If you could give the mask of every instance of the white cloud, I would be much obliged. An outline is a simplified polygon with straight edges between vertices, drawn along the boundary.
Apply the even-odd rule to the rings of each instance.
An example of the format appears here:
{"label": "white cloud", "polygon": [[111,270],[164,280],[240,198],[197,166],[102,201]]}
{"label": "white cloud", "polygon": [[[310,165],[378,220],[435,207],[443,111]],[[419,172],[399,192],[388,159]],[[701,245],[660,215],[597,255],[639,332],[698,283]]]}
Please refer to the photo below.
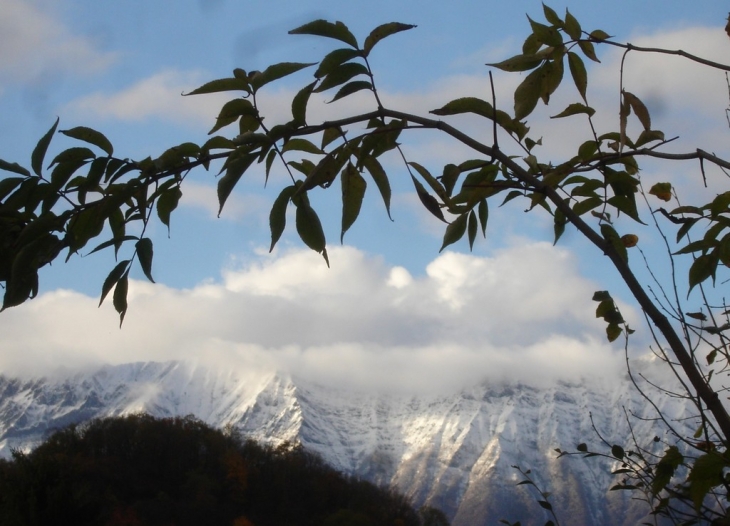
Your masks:
{"label": "white cloud", "polygon": [[69,29],[63,26],[53,14],[48,2],[37,0],[0,0],[0,50],[0,85],[12,82],[25,82],[43,79],[50,74],[63,73],[91,73],[106,69],[114,60],[114,54],[98,52],[95,48],[94,43],[83,37],[72,34]]}
{"label": "white cloud", "polygon": [[183,97],[181,93],[188,93],[209,80],[202,71],[180,71],[168,69],[138,82],[116,93],[95,93],[81,97],[67,104],[65,111],[123,121],[141,121],[154,118],[175,123],[212,126],[223,104],[236,95],[211,95]]}
{"label": "white cloud", "polygon": [[[401,268],[388,266],[384,261],[348,247],[332,247],[330,270],[314,252],[298,250],[281,255],[263,255],[237,270],[225,272],[221,283],[204,283],[186,291],[135,281],[130,285],[130,310],[120,331],[111,304],[96,309],[96,300],[70,291],[53,291],[0,315],[3,349],[0,361],[1,371],[36,371],[95,362],[119,363],[140,360],[194,359],[228,363],[232,366],[276,367],[328,384],[383,388],[444,389],[485,379],[515,379],[534,384],[559,378],[570,379],[621,370],[620,352],[604,342],[602,323],[594,318],[591,297],[595,285],[579,276],[573,255],[544,243],[530,243],[504,250],[489,258],[446,253],[430,263],[424,276],[414,277]],[[631,309],[623,313],[634,322]]]}

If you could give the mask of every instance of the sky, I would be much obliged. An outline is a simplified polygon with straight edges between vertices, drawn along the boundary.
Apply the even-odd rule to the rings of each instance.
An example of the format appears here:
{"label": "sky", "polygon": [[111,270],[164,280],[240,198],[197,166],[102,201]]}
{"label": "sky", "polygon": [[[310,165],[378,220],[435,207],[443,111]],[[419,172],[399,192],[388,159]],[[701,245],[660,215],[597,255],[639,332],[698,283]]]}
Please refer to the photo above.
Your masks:
{"label": "sky", "polygon": [[[361,216],[339,245],[339,189],[310,195],[325,225],[331,269],[289,229],[271,254],[267,214],[279,188],[287,184],[282,167],[275,168],[266,189],[260,169],[245,177],[218,218],[214,171],[196,171],[184,182],[182,203],[173,215],[170,235],[162,224],[151,227],[155,251],[153,285],[138,271],[132,275],[129,312],[121,329],[110,301],[97,308],[102,281],[114,265],[112,254],[97,254],[56,263],[42,271],[40,297],[0,314],[0,374],[46,374],[59,368],[145,360],[190,359],[236,367],[276,368],[323,383],[367,388],[421,390],[447,389],[485,379],[536,382],[622,374],[623,344],[605,342],[603,321],[594,319],[593,291],[610,289],[636,333],[630,347],[637,357],[647,351],[651,340],[638,310],[605,259],[571,230],[553,247],[551,217],[539,212],[525,213],[522,202],[492,208],[486,240],[478,240],[472,253],[462,241],[439,254],[444,227],[423,209],[398,158],[386,160],[394,191],[391,222],[375,189],[369,188]],[[287,35],[287,31],[314,19],[342,20],[360,40],[381,23],[397,21],[419,26],[380,42],[370,58],[385,106],[422,114],[460,96],[490,97],[487,64],[517,54],[530,27],[525,14],[544,21],[540,1],[416,1],[206,0],[99,2],[64,0],[0,0],[0,159],[27,165],[35,143],[59,117],[61,130],[84,124],[104,132],[114,144],[116,155],[140,159],[185,141],[204,142],[227,95],[179,96],[238,67],[251,71],[282,61],[315,62],[333,48],[333,42],[313,37]],[[631,54],[624,68],[624,86],[647,103],[656,127],[677,138],[669,151],[728,151],[728,87],[725,77],[677,58]],[[621,41],[688,51],[716,61],[729,61],[730,41],[724,31],[728,7],[721,1],[673,2],[619,0],[611,3],[575,2],[549,4],[562,15],[567,7],[587,30],[601,28]],[[539,106],[529,124],[544,144],[535,152],[548,162],[569,158],[588,132],[581,119],[549,120],[578,96],[569,80],[547,108]],[[605,130],[617,128],[620,57],[618,50],[599,48],[600,63],[589,68],[589,101],[598,111],[597,124]],[[688,202],[716,193],[724,174],[710,170],[710,188],[703,189],[697,165],[644,164],[642,183],[671,180]],[[470,152],[434,133],[401,138],[407,155],[438,173],[445,163],[463,161]],[[310,69],[268,86],[261,99],[269,123],[287,118],[291,96],[311,79]],[[662,281],[669,279],[662,239],[649,227],[621,223],[636,235]],[[307,119],[331,118],[374,107],[366,96],[330,105],[314,98]],[[520,74],[494,73],[497,104],[510,110]],[[469,118],[449,121],[478,137],[488,137],[492,128]],[[637,273],[647,278],[639,252],[630,252]],[[72,144],[57,136],[48,155]]]}

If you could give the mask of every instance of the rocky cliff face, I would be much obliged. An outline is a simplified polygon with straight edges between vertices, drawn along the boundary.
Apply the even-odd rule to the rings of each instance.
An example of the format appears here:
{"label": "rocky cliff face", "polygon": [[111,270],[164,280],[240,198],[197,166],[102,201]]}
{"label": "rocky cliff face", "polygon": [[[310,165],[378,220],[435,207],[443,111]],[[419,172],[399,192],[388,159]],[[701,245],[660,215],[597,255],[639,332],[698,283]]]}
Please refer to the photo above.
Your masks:
{"label": "rocky cliff face", "polygon": [[[598,382],[566,384],[540,388],[519,384],[482,384],[455,393],[435,395],[372,394],[326,388],[277,373],[215,369],[182,362],[128,364],[40,379],[0,378],[0,454],[7,456],[12,448],[31,448],[56,428],[97,417],[143,411],[159,417],[191,414],[215,426],[235,425],[246,436],[272,444],[297,440],[338,469],[386,485],[393,485],[412,498],[416,505],[428,504],[445,510],[455,526],[494,524],[501,518],[527,523],[543,523],[546,517],[528,486],[514,486],[522,479],[513,465],[532,470],[532,475],[551,495],[551,500],[563,524],[634,524],[647,510],[623,492],[608,492],[614,481],[606,460],[571,457],[558,458],[554,448],[573,450],[578,442],[599,443],[593,425],[611,442],[625,443],[629,433],[625,409],[644,406],[626,381],[607,386]],[[634,421],[634,431],[643,444],[651,444],[654,432],[651,422]],[[672,418],[682,418],[689,409],[677,401],[663,401],[663,408]]]}

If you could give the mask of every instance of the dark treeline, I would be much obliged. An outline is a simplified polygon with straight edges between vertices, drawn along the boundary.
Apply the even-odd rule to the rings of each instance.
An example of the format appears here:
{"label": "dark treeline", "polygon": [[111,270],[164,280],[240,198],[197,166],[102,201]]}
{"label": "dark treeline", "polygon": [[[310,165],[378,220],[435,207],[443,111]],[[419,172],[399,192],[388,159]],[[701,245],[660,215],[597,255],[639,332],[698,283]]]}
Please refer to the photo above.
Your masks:
{"label": "dark treeline", "polygon": [[265,447],[243,439],[235,433],[217,430],[192,417],[159,419],[146,415],[101,419],[60,430],[31,453],[14,452],[11,460],[0,460],[0,526],[65,524],[119,526],[153,525],[300,526],[439,526],[448,524],[442,513],[429,508],[416,512],[405,497],[356,478],[343,475],[325,464],[319,457],[297,446]]}

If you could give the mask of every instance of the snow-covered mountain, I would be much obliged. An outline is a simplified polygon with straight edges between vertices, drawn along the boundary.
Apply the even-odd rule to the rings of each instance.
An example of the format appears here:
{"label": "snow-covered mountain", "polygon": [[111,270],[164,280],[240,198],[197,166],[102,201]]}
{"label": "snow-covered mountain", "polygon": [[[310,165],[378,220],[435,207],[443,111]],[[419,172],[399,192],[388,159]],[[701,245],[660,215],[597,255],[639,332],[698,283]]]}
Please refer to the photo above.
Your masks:
{"label": "snow-covered mountain", "polygon": [[[0,376],[0,455],[8,456],[12,448],[31,448],[56,428],[97,417],[143,411],[159,417],[191,414],[215,426],[236,425],[244,435],[265,442],[298,441],[344,472],[357,474],[382,485],[393,485],[413,499],[415,505],[429,504],[445,511],[455,526],[497,524],[499,519],[521,520],[523,524],[544,523],[546,517],[528,486],[515,486],[522,478],[512,465],[532,470],[531,475],[549,492],[562,524],[634,524],[647,510],[623,492],[608,492],[615,481],[605,460],[571,456],[558,459],[554,448],[574,450],[577,443],[600,444],[591,423],[611,442],[626,444],[629,435],[626,410],[645,406],[627,381],[564,383],[538,388],[522,384],[486,383],[449,394],[417,395],[363,393],[319,386],[288,375],[202,366],[184,362],[126,364],[46,378],[23,379]],[[656,432],[651,422],[631,421],[643,445],[650,445]],[[670,418],[681,419],[691,409],[676,401],[660,402]]]}

